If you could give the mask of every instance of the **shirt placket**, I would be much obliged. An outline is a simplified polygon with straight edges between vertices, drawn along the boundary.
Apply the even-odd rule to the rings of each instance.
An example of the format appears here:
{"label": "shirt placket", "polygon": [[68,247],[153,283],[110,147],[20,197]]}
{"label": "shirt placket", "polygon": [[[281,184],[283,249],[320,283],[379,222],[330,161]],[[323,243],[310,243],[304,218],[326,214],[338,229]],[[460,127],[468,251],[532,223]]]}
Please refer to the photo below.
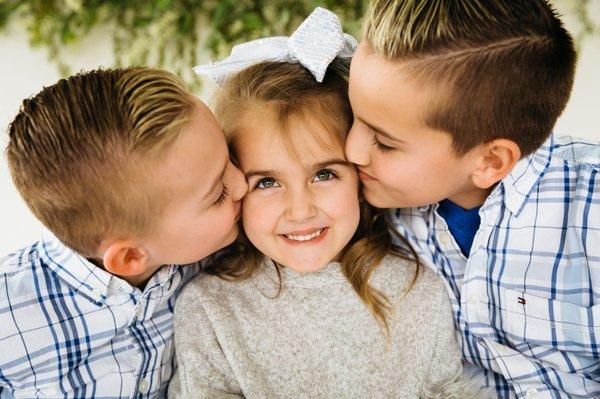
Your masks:
{"label": "shirt placket", "polygon": [[[149,375],[150,371],[143,365],[150,365],[155,361],[154,356],[160,356],[160,351],[145,349],[142,344],[141,339],[136,332],[132,332],[132,339],[134,340],[138,354],[138,363],[135,374],[135,389],[132,397],[141,399],[150,397],[150,393],[159,388],[160,384],[154,380],[158,377]],[[132,326],[129,328],[134,328],[139,331],[146,330],[139,325],[147,323],[152,317],[158,302],[156,292],[162,288],[160,286],[156,286],[149,289],[142,294],[134,310],[134,318]],[[151,338],[145,338],[147,346],[153,346],[154,342],[150,342]],[[145,326],[152,329],[155,327]]]}
{"label": "shirt placket", "polygon": [[474,237],[470,255],[466,260],[461,293],[461,306],[465,320],[469,324],[480,326],[484,326],[491,330],[489,315],[486,309],[489,302],[487,292],[487,278],[488,252],[487,244],[490,238],[493,222],[498,211],[489,206],[483,206],[480,211],[480,226]]}

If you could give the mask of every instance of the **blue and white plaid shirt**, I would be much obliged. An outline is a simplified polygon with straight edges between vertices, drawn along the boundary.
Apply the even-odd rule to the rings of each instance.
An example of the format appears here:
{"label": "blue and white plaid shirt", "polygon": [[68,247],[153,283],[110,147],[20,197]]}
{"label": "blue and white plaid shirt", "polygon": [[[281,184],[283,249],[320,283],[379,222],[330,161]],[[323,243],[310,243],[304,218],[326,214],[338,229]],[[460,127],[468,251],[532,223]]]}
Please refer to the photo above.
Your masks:
{"label": "blue and white plaid shirt", "polygon": [[199,264],[184,266],[163,266],[152,278],[143,291],[91,264],[48,234],[41,241],[0,260],[0,398],[141,398],[164,397],[169,380],[174,370],[173,341],[173,316],[174,302],[184,283],[191,279],[200,269]]}
{"label": "blue and white plaid shirt", "polygon": [[600,398],[600,146],[596,143],[565,137],[552,136],[537,152],[521,160],[506,178],[496,187],[480,209],[481,224],[475,236],[468,260],[461,252],[444,220],[437,212],[437,204],[418,208],[393,210],[388,215],[396,229],[410,241],[426,264],[444,278],[450,295],[464,359],[483,368],[489,385],[495,387],[500,398]]}

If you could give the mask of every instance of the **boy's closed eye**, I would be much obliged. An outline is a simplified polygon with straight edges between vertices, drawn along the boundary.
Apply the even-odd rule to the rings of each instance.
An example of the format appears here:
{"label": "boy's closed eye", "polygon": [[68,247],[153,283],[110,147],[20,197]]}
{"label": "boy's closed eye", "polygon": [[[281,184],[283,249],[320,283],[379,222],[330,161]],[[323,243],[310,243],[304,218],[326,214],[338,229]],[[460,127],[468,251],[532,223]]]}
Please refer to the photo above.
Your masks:
{"label": "boy's closed eye", "polygon": [[397,150],[399,148],[385,144],[378,137],[383,137],[387,141],[400,144],[404,143],[400,140],[396,139],[394,136],[371,124],[362,119],[357,117],[357,120],[363,124],[368,128],[370,134],[372,134],[372,143],[382,152],[387,152]]}
{"label": "boy's closed eye", "polygon": [[388,152],[392,151],[397,150],[397,148],[389,146],[385,144],[384,144],[378,139],[376,134],[374,134],[372,138],[372,143],[382,152]]}
{"label": "boy's closed eye", "polygon": [[213,204],[214,205],[222,205],[229,194],[229,190],[227,186],[224,184],[223,183],[223,188],[221,192],[221,193],[217,199]]}

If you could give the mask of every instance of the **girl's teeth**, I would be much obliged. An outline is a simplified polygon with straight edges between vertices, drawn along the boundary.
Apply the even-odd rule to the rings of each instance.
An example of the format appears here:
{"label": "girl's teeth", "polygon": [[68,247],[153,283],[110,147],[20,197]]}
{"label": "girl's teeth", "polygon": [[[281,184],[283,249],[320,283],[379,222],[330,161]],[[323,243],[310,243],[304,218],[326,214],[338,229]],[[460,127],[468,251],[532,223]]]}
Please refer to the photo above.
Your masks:
{"label": "girl's teeth", "polygon": [[322,233],[323,229],[320,229],[315,232],[311,234],[298,236],[290,235],[285,235],[286,238],[297,241],[306,241],[314,238],[318,236]]}

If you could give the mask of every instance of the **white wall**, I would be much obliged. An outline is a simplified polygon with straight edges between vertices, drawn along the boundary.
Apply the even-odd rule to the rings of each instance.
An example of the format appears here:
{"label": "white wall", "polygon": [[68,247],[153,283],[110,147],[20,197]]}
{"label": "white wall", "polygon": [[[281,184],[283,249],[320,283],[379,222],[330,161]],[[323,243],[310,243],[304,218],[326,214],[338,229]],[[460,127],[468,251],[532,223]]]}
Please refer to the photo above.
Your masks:
{"label": "white wall", "polygon": [[[0,64],[0,129],[3,133],[1,145],[4,150],[7,136],[4,132],[17,111],[22,100],[38,92],[43,86],[52,84],[59,79],[55,66],[47,61],[45,49],[31,49],[28,44],[24,27],[13,26],[5,33],[0,35],[0,48],[2,52]],[[574,90],[572,97],[563,115],[559,120],[555,130],[558,134],[584,137],[600,141],[600,76],[598,72],[600,65],[600,37],[595,37],[585,42],[580,55]],[[38,233],[42,227],[31,214],[19,196],[11,181],[3,155],[0,165],[0,257],[4,254],[25,245],[38,237]],[[103,66],[110,66],[113,61],[109,28],[103,28],[93,32],[80,43],[65,50],[65,59],[74,71],[85,70]],[[594,14],[600,20],[600,7],[595,7]],[[209,93],[204,93],[201,98],[206,99]]]}
{"label": "white wall", "polygon": [[600,141],[600,75],[598,71],[600,70],[600,35],[589,38],[584,42],[580,50],[574,87],[570,100],[565,111],[558,121],[555,130],[557,134],[566,135],[571,135],[589,138]]}
{"label": "white wall", "polygon": [[[2,52],[0,66],[0,130],[2,134],[2,157],[0,167],[0,257],[7,253],[25,245],[30,241],[37,240],[42,226],[32,215],[20,197],[11,180],[4,154],[7,138],[6,129],[18,111],[22,100],[38,92],[45,86],[55,83],[60,77],[54,65],[48,62],[45,49],[30,49],[24,27],[10,26],[8,31],[0,36],[0,48]],[[82,42],[65,52],[65,57],[74,71],[112,65],[113,60],[112,51],[108,29],[95,31]]]}

